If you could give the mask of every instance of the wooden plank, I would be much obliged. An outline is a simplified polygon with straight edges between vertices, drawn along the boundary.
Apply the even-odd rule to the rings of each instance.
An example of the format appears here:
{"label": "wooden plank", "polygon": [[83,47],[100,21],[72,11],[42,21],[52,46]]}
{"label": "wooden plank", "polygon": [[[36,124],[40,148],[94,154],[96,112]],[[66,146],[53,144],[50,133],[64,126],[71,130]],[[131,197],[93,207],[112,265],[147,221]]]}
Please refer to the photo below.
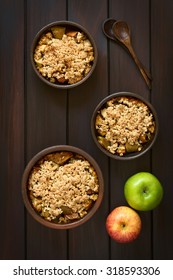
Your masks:
{"label": "wooden plank", "polygon": [[108,191],[109,193],[108,184],[108,159],[101,153],[93,142],[91,134],[90,123],[93,111],[99,101],[108,94],[107,65],[107,42],[102,32],[101,27],[103,21],[107,16],[107,1],[94,1],[90,0],[86,1],[72,0],[74,1],[68,1],[68,19],[79,23],[89,31],[95,40],[98,50],[99,55],[98,59],[98,63],[92,76],[82,85],[74,89],[69,91],[69,144],[82,148],[95,158],[103,171],[105,183],[105,192],[102,205],[94,217],[84,225],[69,232],[69,259],[107,259],[109,256],[109,248],[108,237],[105,230],[105,216],[108,210]]}
{"label": "wooden plank", "polygon": [[[128,1],[115,0],[110,0],[109,9],[109,17],[118,20],[123,20],[127,22],[130,28],[131,32],[131,36],[132,44],[137,55],[145,67],[150,71],[150,41],[149,10],[149,1],[135,0],[127,2]],[[142,76],[134,62],[129,54],[120,46],[116,43],[110,40],[110,61],[111,73],[113,73],[113,79],[110,79],[110,84],[111,92],[118,91],[130,91],[135,92],[149,99],[149,92],[144,80]]]}
{"label": "wooden plank", "polygon": [[21,200],[21,193],[20,189],[21,181],[21,177],[24,165],[24,135],[23,131],[24,123],[24,15],[24,8],[22,0],[18,0],[16,1],[1,1],[0,18],[1,39],[0,50],[0,129],[1,133],[0,142],[0,182],[1,190],[0,217],[2,224],[0,234],[1,244],[0,255],[0,259],[23,259],[25,255],[24,230],[24,211],[23,204]]}
{"label": "wooden plank", "polygon": [[162,1],[164,0],[155,1],[151,1],[151,35],[152,33],[151,49],[152,57],[151,57],[153,77],[154,76],[152,96],[152,101],[156,108],[158,113],[160,127],[158,140],[153,150],[153,158],[152,165],[153,173],[159,178],[163,185],[164,189],[164,198],[162,202],[153,214],[153,259],[173,259],[173,240],[172,236],[173,228],[173,221],[170,216],[172,212],[172,159],[173,149],[172,142],[173,112],[172,108],[173,98],[172,92],[173,84],[172,74],[173,58],[173,49],[172,24],[173,2],[168,0]]}
{"label": "wooden plank", "polygon": [[[40,28],[51,22],[66,19],[66,1],[61,0],[45,1],[36,0],[27,2],[27,63],[26,67],[27,74],[26,103],[27,107],[26,126],[26,147],[27,163],[33,155],[43,149],[49,146],[61,144],[66,144],[66,117],[67,111],[66,106],[67,92],[63,90],[58,90],[44,84],[35,74],[31,66],[30,53],[31,44],[34,37]],[[67,256],[67,231],[58,231],[45,228],[37,223],[29,216],[27,216],[27,258],[32,259],[65,259]]]}
{"label": "wooden plank", "polygon": [[[149,24],[150,20],[149,15],[149,1],[135,0],[131,1],[119,0],[109,0],[109,17],[114,19],[127,21],[131,29],[132,43],[137,54],[143,64],[149,69],[150,47],[150,35],[149,31],[150,29]],[[110,75],[109,79],[110,87],[110,93],[124,91],[134,92],[148,99],[149,99],[149,91],[140,73],[129,54],[125,52],[125,50],[113,41],[109,41],[109,48],[110,66],[109,71]],[[110,160],[110,167],[111,165],[110,174],[110,210],[118,206],[127,205],[124,196],[123,189],[125,181],[132,175],[141,171],[150,171],[150,167],[151,153],[149,152],[138,159],[127,161]],[[110,255],[112,259],[146,259],[150,258],[152,254],[151,249],[151,213],[139,213],[142,219],[142,223],[143,227],[139,239],[130,244],[118,244],[111,240],[111,248]]]}

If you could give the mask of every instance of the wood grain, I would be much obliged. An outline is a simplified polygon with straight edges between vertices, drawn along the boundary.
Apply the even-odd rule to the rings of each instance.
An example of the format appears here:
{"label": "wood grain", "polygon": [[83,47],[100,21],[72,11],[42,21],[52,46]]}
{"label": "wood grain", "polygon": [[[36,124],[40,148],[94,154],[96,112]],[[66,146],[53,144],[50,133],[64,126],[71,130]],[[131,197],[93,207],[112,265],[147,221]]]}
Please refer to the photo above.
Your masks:
{"label": "wood grain", "polygon": [[[109,16],[117,20],[125,20],[129,24],[131,31],[132,43],[142,63],[149,69],[150,48],[149,17],[149,1],[139,1],[137,0],[133,1],[133,5],[129,2],[123,0],[121,1],[110,1],[110,9]],[[111,93],[121,91],[127,91],[134,92],[148,99],[150,94],[147,87],[131,57],[121,46],[113,42],[109,42],[110,46],[110,74],[109,78]],[[115,161],[111,160],[110,189],[111,189],[111,209],[117,206],[123,205],[127,205],[124,196],[123,190],[125,182],[131,175],[141,171],[151,171],[150,168],[151,154],[149,153],[140,158],[130,161]],[[120,245],[114,242],[111,242],[111,258],[125,259],[133,259],[137,256],[142,259],[151,258],[152,253],[151,250],[151,213],[139,213],[142,219],[143,229],[139,239],[136,242],[136,244],[130,244]]]}
{"label": "wood grain", "polygon": [[5,1],[1,4],[0,17],[0,32],[1,36],[0,53],[0,129],[1,133],[0,140],[0,179],[1,193],[0,197],[1,201],[0,206],[0,214],[1,224],[0,237],[1,243],[0,258],[5,259],[23,259],[25,256],[25,230],[24,209],[21,197],[20,188],[21,180],[24,164],[24,65],[23,61],[24,53],[24,10],[23,1],[18,0],[14,2],[10,0],[10,5]]}
{"label": "wood grain", "polygon": [[[1,225],[0,236],[1,242],[0,259],[115,259],[173,259],[173,253],[173,221],[170,216],[173,210],[172,203],[172,159],[173,149],[172,142],[173,112],[172,108],[173,100],[172,94],[173,82],[172,76],[173,60],[173,39],[172,35],[173,16],[173,1],[165,0],[135,0],[131,1],[121,0],[53,0],[49,1],[45,0],[15,1],[1,1],[0,20],[0,32],[1,36],[0,53],[0,183],[1,190],[0,203],[0,211]],[[21,195],[21,181],[23,170],[33,155],[45,148],[56,144],[69,144],[81,148],[93,156],[98,163],[103,173],[105,185],[105,192],[101,206],[93,218],[78,228],[66,231],[51,230],[40,225],[25,210]],[[105,97],[110,94],[119,91],[131,91],[139,94],[151,102],[157,111],[159,120],[159,133],[158,138],[152,150],[138,159],[127,161],[122,161],[110,159],[99,150],[92,139],[90,124],[92,114],[97,104]],[[34,37],[39,30],[48,23],[60,20],[69,20],[79,23],[89,31],[95,40],[98,50],[98,63],[92,76],[80,86],[66,91],[53,88],[43,83],[35,74],[32,68],[30,57],[31,45]],[[123,186],[128,177],[139,171],[148,171],[156,175],[162,183],[164,188],[164,198],[160,205],[153,211],[139,213],[142,220],[142,231],[138,240],[129,244],[119,244],[109,238],[105,228],[106,217],[114,207],[127,204],[123,192]],[[127,21],[131,29],[133,46],[141,61],[151,72],[153,79],[151,93],[148,89],[131,57],[120,46],[106,38],[102,31],[102,23],[108,17]]]}
{"label": "wood grain", "polygon": [[172,95],[173,81],[172,77],[173,55],[173,37],[169,35],[172,34],[172,22],[173,2],[168,0],[162,1],[151,1],[151,32],[152,36],[151,38],[152,70],[154,79],[153,83],[152,102],[157,109],[159,117],[159,124],[160,124],[158,141],[153,149],[152,171],[159,178],[163,185],[164,189],[164,198],[159,208],[156,209],[153,213],[153,259],[172,259],[172,252],[173,240],[172,236],[173,228],[173,220],[169,218],[172,212],[172,157],[173,153],[172,138],[173,116],[172,103],[173,105]]}
{"label": "wood grain", "polygon": [[[35,74],[32,68],[30,58],[31,45],[35,35],[42,27],[51,22],[61,20],[66,18],[66,1],[52,1],[51,2],[45,0],[43,1],[35,0],[37,1],[28,1],[27,6],[27,52],[26,75],[26,80],[27,84],[26,89],[26,150],[27,163],[33,155],[46,147],[61,144],[66,144],[66,139],[67,135],[66,131],[67,111],[66,103],[67,99],[67,92],[63,90],[58,90],[44,84]],[[67,258],[67,231],[56,231],[45,228],[34,221],[31,217],[27,215],[27,234],[26,238],[27,248],[27,258],[32,259],[63,259]]]}
{"label": "wood grain", "polygon": [[[107,1],[102,1],[99,5],[99,15],[98,12],[98,5],[97,1],[88,0],[90,1],[69,1],[68,10],[68,19],[79,22],[82,25],[91,33],[98,47],[98,62],[95,70],[92,76],[84,84],[79,87],[69,91],[69,144],[76,146],[78,146],[86,151],[95,158],[104,174],[105,188],[104,199],[102,205],[96,214],[94,218],[82,227],[73,230],[69,232],[69,258],[74,259],[78,258],[83,259],[93,258],[94,259],[107,259],[109,255],[108,246],[108,238],[105,231],[105,222],[104,218],[108,209],[108,184],[107,180],[108,176],[108,160],[98,150],[92,140],[90,122],[91,124],[91,118],[94,108],[101,99],[108,94],[107,65],[107,59],[104,55],[107,50],[107,43],[102,33],[101,28],[102,22],[106,16]],[[90,17],[91,11],[91,6],[93,17]],[[79,7],[80,11],[76,9],[77,5]],[[87,18],[91,18],[88,22]],[[102,83],[98,82],[102,79]],[[78,131],[77,135],[74,131]]]}

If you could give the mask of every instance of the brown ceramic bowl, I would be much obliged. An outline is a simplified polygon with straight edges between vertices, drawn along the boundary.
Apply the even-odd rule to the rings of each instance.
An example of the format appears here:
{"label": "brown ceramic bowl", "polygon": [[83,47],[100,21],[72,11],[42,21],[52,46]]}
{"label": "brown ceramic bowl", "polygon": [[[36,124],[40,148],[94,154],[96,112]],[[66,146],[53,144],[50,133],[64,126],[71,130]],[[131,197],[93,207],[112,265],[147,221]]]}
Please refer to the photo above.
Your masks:
{"label": "brown ceramic bowl", "polygon": [[25,168],[22,179],[22,192],[23,200],[27,210],[36,221],[49,228],[58,229],[70,229],[81,225],[92,218],[92,217],[98,209],[102,201],[104,189],[104,183],[102,173],[96,161],[86,152],[76,147],[66,145],[52,146],[41,151],[33,157]]}
{"label": "brown ceramic bowl", "polygon": [[128,160],[132,159],[137,158],[141,156],[151,149],[156,140],[158,133],[158,118],[155,110],[153,106],[147,101],[142,97],[137,94],[128,92],[118,92],[110,95],[103,99],[96,107],[93,113],[91,123],[91,129],[93,138],[96,144],[100,150],[108,156],[115,159],[124,160]]}
{"label": "brown ceramic bowl", "polygon": [[[88,31],[84,27],[77,23],[69,21],[56,21],[45,26],[37,33],[33,41],[31,49],[31,61],[33,68],[35,72],[41,80],[47,84],[56,88],[63,89],[67,89],[75,87],[81,84],[87,80],[92,74],[95,68],[97,61],[98,54],[96,45],[94,40]],[[36,48],[42,37],[42,42],[40,47]],[[85,35],[85,37],[81,37],[81,33]],[[45,34],[50,34],[46,38]],[[91,46],[88,45],[88,41],[90,42]]]}

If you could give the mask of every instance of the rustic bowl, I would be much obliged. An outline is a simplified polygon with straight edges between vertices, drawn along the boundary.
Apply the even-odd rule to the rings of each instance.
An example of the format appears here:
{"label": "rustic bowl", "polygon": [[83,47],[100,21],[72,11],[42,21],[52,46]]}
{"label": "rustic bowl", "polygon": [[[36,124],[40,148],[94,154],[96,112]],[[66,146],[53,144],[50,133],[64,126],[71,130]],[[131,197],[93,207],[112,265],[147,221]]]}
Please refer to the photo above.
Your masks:
{"label": "rustic bowl", "polygon": [[[91,219],[100,206],[100,205],[102,201],[104,190],[104,183],[102,173],[96,161],[87,153],[79,148],[67,145],[58,145],[60,146],[55,146],[49,147],[43,150],[38,153],[30,160],[25,169],[23,174],[22,181],[22,195],[25,206],[28,211],[35,220],[44,226],[54,229],[67,229],[74,228],[83,224],[90,219]],[[73,154],[81,156],[89,162],[94,169],[97,175],[99,187],[99,190],[97,200],[93,203],[92,207],[88,210],[86,215],[83,217],[77,220],[73,220],[67,223],[58,223],[54,221],[49,221],[41,216],[37,210],[33,207],[29,193],[28,186],[28,180],[32,170],[35,165],[42,159],[46,156],[56,152],[72,152]]]}
{"label": "rustic bowl", "polygon": [[[137,158],[141,156],[151,149],[155,142],[158,134],[158,119],[157,114],[153,106],[147,101],[142,97],[137,94],[129,92],[117,92],[119,93],[114,93],[108,96],[101,101],[96,107],[93,113],[91,121],[91,130],[93,138],[98,148],[105,154],[110,157],[114,159],[123,160],[128,160]],[[99,131],[98,125],[96,129],[96,117],[100,114],[101,110],[107,106],[107,102],[108,102],[114,98],[118,98],[121,97],[133,98],[136,100],[142,101],[147,106],[149,110],[152,114],[154,123],[155,123],[155,129],[153,134],[151,134],[151,138],[147,141],[143,141],[141,150],[139,151],[133,151],[134,146],[132,147],[127,144],[128,152],[127,151],[122,155],[121,155],[114,150],[114,153],[108,150],[106,145],[108,145],[109,147],[110,142],[105,142],[105,137],[103,132]],[[99,124],[99,117],[97,120],[97,124]]]}
{"label": "rustic bowl", "polygon": [[[80,85],[88,79],[92,74],[95,68],[97,62],[98,54],[97,48],[94,40],[90,33],[82,26],[79,24],[74,22],[68,21],[56,21],[54,22],[49,24],[43,27],[36,35],[33,41],[31,49],[31,62],[34,70],[37,75],[42,81],[51,86],[55,88],[62,89],[69,89],[77,86]],[[34,60],[34,53],[39,41],[42,35],[48,32],[51,32],[51,29],[57,27],[57,26],[61,28],[64,27],[66,31],[64,32],[71,32],[76,31],[83,32],[89,40],[91,44],[93,47],[94,55],[94,59],[90,64],[91,68],[89,72],[88,73],[84,75],[82,79],[72,84],[69,84],[68,81],[64,82],[58,82],[56,79],[56,82],[53,82],[43,76],[38,70],[36,66],[36,64]]]}

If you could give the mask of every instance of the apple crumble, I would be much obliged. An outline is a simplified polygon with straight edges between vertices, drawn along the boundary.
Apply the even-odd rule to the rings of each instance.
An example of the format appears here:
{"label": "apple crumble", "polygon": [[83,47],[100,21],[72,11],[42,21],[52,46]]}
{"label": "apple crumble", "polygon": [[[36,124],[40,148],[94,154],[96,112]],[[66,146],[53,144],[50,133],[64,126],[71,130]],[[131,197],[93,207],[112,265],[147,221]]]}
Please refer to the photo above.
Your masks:
{"label": "apple crumble", "polygon": [[98,177],[92,165],[83,157],[74,153],[63,151],[65,152],[57,152],[47,155],[42,159],[38,161],[31,171],[28,181],[28,188],[29,194],[33,207],[44,219],[58,223],[68,223],[79,219],[85,216],[92,207],[98,197],[99,187]]}
{"label": "apple crumble", "polygon": [[84,33],[79,31],[68,31],[65,27],[61,26],[55,26],[50,29],[47,33],[43,34],[38,43],[35,49],[34,54],[34,59],[37,69],[41,74],[46,79],[53,83],[64,84],[74,84],[81,80],[88,74],[91,69],[94,59],[94,50],[92,45],[90,41]]}
{"label": "apple crumble", "polygon": [[155,122],[154,117],[151,111],[147,105],[141,101],[135,98],[122,96],[124,97],[117,97],[107,101],[106,106],[98,111],[96,116],[95,127],[96,129],[98,142],[107,150],[111,153],[116,155],[122,156],[128,153],[137,152],[141,151],[146,144],[153,138],[155,131]]}

